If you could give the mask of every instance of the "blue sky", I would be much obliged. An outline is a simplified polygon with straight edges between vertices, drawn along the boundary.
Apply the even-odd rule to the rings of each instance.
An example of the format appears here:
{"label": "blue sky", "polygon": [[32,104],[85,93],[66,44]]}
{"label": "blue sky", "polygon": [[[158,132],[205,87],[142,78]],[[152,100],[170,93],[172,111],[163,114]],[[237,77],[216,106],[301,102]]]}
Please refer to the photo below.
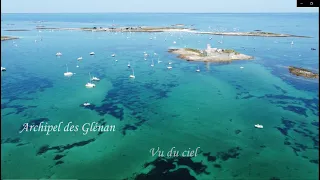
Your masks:
{"label": "blue sky", "polygon": [[1,0],[1,13],[61,13],[94,12],[190,12],[194,13],[209,12],[213,13],[216,12],[239,12],[243,13],[248,12],[319,12],[318,8],[296,8],[296,0],[111,0],[37,0]]}

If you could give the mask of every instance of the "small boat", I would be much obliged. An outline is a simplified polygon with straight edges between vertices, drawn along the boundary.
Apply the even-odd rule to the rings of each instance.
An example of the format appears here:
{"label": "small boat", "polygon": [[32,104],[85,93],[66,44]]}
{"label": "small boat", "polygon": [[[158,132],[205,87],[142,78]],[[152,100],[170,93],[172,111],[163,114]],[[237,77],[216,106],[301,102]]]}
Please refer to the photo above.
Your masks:
{"label": "small boat", "polygon": [[200,72],[199,65],[198,68],[196,71],[196,72]]}
{"label": "small boat", "polygon": [[158,64],[162,62],[162,61],[159,60],[159,57],[158,59]]}
{"label": "small boat", "polygon": [[114,57],[117,55],[113,54],[110,56]]}
{"label": "small boat", "polygon": [[95,53],[93,52],[91,52],[90,55],[95,55]]}
{"label": "small boat", "polygon": [[100,79],[94,76],[93,76],[91,80],[94,81],[100,81]]}
{"label": "small boat", "polygon": [[168,66],[167,69],[172,69],[172,66]]}
{"label": "small boat", "polygon": [[87,102],[86,102],[82,105],[85,106],[90,106],[91,104]]}
{"label": "small boat", "polygon": [[241,66],[240,69],[241,69],[245,68]]}
{"label": "small boat", "polygon": [[69,77],[73,75],[73,73],[71,72],[66,72],[65,74],[64,72],[64,76]]}
{"label": "small boat", "polygon": [[91,82],[91,76],[89,72],[89,81],[90,82],[86,83],[85,87],[88,88],[94,88],[96,85],[92,83]]}
{"label": "small boat", "polygon": [[257,127],[256,128],[262,129],[263,127],[263,125],[257,124],[253,126]]}
{"label": "small boat", "polygon": [[84,58],[80,57],[76,59],[78,60],[78,61],[83,59]]}
{"label": "small boat", "polygon": [[292,41],[291,44],[292,45],[295,43]]}
{"label": "small boat", "polygon": [[173,44],[176,44],[176,41],[174,41]]}
{"label": "small boat", "polygon": [[317,50],[315,48],[311,48],[311,50]]}
{"label": "small boat", "polygon": [[64,74],[64,76],[69,77],[73,75],[73,73],[68,71],[68,67],[66,63],[66,65],[67,70]]}
{"label": "small boat", "polygon": [[129,69],[131,66],[129,61],[127,66],[128,66]]}
{"label": "small boat", "polygon": [[167,63],[170,65],[173,63],[171,62]]}
{"label": "small boat", "polygon": [[88,82],[85,86],[88,88],[94,88],[95,86],[95,84]]}
{"label": "small boat", "polygon": [[154,63],[152,58],[152,62],[151,67],[154,67]]}
{"label": "small boat", "polygon": [[135,77],[133,67],[132,70],[132,74],[128,77],[134,79]]}
{"label": "small boat", "polygon": [[57,52],[56,55],[57,56],[62,56],[62,53],[61,52]]}
{"label": "small boat", "polygon": [[1,67],[1,71],[6,71],[6,68],[5,67]]}
{"label": "small boat", "polygon": [[115,60],[116,63],[118,60]]}

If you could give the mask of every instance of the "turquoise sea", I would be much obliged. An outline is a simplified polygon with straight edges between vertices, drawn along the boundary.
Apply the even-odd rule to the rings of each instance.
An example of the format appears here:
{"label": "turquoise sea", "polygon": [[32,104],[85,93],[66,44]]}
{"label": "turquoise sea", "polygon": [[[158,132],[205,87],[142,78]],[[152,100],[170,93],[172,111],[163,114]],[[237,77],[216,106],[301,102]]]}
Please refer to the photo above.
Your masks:
{"label": "turquoise sea", "polygon": [[[307,79],[289,74],[287,66],[303,67],[319,73],[319,13],[263,14],[181,14],[115,13],[113,14],[1,14],[1,35],[15,36],[20,38],[1,42],[1,66],[8,70],[1,73],[1,179],[108,179],[112,180],[129,179],[182,179],[227,180],[231,179],[244,180],[311,180],[319,178],[319,80]],[[201,35],[183,32],[167,33],[125,33],[37,30],[35,26],[56,27],[109,27],[114,24],[120,26],[170,26],[176,24],[184,24],[202,31],[231,31],[235,28],[239,31],[249,31],[260,30],[269,32],[311,36],[311,38],[242,37]],[[168,48],[190,47],[204,49],[209,42],[212,47],[233,49],[256,58],[251,61],[237,61],[227,64],[204,63],[184,61],[167,52]],[[69,122],[80,127],[78,131],[68,131],[52,132],[48,135],[44,132],[19,132],[25,123],[38,125],[42,122],[52,125],[57,125],[62,121],[64,127]],[[93,122],[116,127],[114,132],[89,132],[84,136],[81,125]],[[100,78],[95,88],[88,89],[84,86],[89,80],[89,73]],[[181,152],[195,150],[198,146],[197,157],[182,157]],[[165,157],[152,156],[151,148],[164,150]],[[167,152],[174,147],[180,153],[178,157],[166,156]],[[63,75],[67,64],[68,70],[76,74],[68,78]],[[129,79],[133,67],[136,79]],[[265,127],[261,129],[254,128],[254,124],[261,124]],[[25,29],[30,31],[6,31],[14,29]],[[144,61],[144,51],[151,55]],[[167,69],[168,62],[172,62],[172,70]],[[90,102],[91,106],[81,106],[86,101]],[[62,57],[56,57],[57,52],[63,53]],[[95,56],[90,56],[89,52],[95,52]],[[84,60],[76,61],[81,55]],[[201,72],[195,72],[199,65]],[[151,68],[152,58],[155,65]],[[130,61],[131,69],[126,66]],[[222,44],[217,42],[223,40]]]}

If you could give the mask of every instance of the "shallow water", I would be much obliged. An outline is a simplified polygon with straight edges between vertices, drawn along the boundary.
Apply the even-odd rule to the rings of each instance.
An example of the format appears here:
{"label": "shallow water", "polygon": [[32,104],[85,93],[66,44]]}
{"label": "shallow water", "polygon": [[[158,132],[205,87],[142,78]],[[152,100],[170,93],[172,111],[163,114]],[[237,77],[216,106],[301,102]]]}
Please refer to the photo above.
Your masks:
{"label": "shallow water", "polygon": [[[1,42],[1,64],[8,70],[1,73],[2,178],[29,178],[128,179],[153,179],[158,176],[167,179],[178,177],[185,179],[272,179],[318,179],[318,147],[319,109],[318,80],[308,80],[288,74],[287,65],[299,66],[319,72],[319,50],[313,51],[309,49],[319,47],[319,31],[317,23],[319,14],[305,14],[2,14],[1,30],[3,35],[19,36],[18,40]],[[311,36],[312,38],[223,37],[219,36],[201,35],[186,33],[152,33],[124,33],[57,31],[35,30],[36,25],[43,25],[47,27],[82,27],[105,26],[116,24],[125,26],[132,25],[167,26],[180,23],[188,25],[194,24],[194,28],[204,31],[212,29],[232,31],[235,27],[242,31],[252,31],[258,29],[269,32]],[[180,47],[205,48],[208,42],[214,47],[233,49],[256,58],[252,61],[236,61],[229,64],[208,64],[183,61],[167,52],[167,48]],[[22,125],[27,122],[38,124],[41,120],[53,125],[61,122],[65,125],[69,122],[80,125],[89,122],[98,122],[116,126],[116,131],[103,133],[93,132],[83,135],[81,129],[77,132],[53,132],[46,136],[44,132],[26,132],[19,134]],[[196,157],[188,158],[178,157],[152,157],[149,149],[158,147],[167,152],[173,147],[181,151],[200,147],[200,151]],[[89,73],[102,79],[94,89],[86,89],[85,85],[89,80]],[[69,78],[63,76],[67,63],[69,71],[77,74]],[[132,70],[127,67],[129,61],[137,78],[129,79]],[[30,29],[31,31],[20,32],[4,31],[10,29]],[[86,101],[92,103],[92,107],[84,108],[81,104]],[[263,124],[264,129],[255,129],[253,124]],[[145,61],[143,55],[144,51],[151,55]],[[167,69],[168,62],[172,62],[172,70]],[[61,57],[54,56],[58,52],[63,52]],[[194,72],[199,65],[201,73]],[[223,38],[223,45],[217,42]],[[83,61],[76,61],[82,55]],[[88,55],[94,50],[95,56]],[[155,66],[150,66],[153,58]],[[117,57],[110,57],[114,52]],[[156,63],[159,58],[162,62]]]}

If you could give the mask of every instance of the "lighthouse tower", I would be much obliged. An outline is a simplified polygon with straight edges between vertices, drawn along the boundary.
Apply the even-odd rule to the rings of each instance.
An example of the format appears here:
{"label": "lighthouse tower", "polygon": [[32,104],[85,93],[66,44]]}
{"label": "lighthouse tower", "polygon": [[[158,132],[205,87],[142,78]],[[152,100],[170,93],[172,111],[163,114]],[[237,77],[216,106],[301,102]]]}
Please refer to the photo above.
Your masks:
{"label": "lighthouse tower", "polygon": [[207,44],[207,50],[210,50],[211,49],[211,45],[209,44]]}

